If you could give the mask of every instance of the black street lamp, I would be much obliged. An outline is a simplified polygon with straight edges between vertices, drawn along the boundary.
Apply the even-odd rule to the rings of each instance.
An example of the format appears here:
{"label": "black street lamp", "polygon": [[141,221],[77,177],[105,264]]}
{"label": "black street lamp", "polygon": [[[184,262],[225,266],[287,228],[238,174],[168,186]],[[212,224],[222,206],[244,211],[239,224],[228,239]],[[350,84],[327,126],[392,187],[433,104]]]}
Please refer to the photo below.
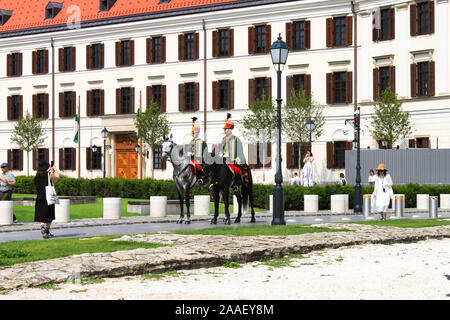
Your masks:
{"label": "black street lamp", "polygon": [[282,103],[281,94],[281,76],[282,68],[286,63],[289,51],[289,48],[286,43],[282,39],[280,33],[279,36],[275,42],[271,45],[270,49],[272,60],[277,72],[277,132],[277,171],[275,175],[275,185],[273,193],[273,216],[272,225],[286,225],[284,217],[284,194],[282,184],[283,181],[281,165],[282,160],[281,157],[281,101]]}
{"label": "black street lamp", "polygon": [[308,119],[306,123],[306,126],[309,131],[309,151],[312,152],[312,132],[314,128],[314,121],[310,119]]}
{"label": "black street lamp", "polygon": [[107,129],[104,126],[104,128],[101,132],[101,134],[104,140],[104,151],[103,168],[103,178],[107,177],[106,176],[106,140],[108,136],[109,133]]}

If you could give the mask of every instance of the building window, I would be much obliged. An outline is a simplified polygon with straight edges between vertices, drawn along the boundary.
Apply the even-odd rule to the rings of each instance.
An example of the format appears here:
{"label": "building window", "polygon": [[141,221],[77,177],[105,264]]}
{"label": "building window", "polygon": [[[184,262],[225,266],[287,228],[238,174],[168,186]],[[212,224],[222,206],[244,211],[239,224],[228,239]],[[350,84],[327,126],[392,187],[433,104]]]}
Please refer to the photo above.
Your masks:
{"label": "building window", "polygon": [[75,170],[76,168],[76,149],[72,148],[62,148],[64,149],[59,149],[59,157],[60,169],[63,170]]}
{"label": "building window", "polygon": [[391,39],[390,34],[391,36],[390,26],[391,28],[390,17],[390,9],[384,9],[380,12],[381,18],[381,40],[389,40]]}
{"label": "building window", "polygon": [[294,39],[293,48],[294,50],[305,49],[305,23],[304,21],[300,21],[298,22],[294,22]]}
{"label": "building window", "polygon": [[156,86],[152,86],[152,100],[157,103],[161,108],[162,104],[162,86],[160,85],[154,85]]}
{"label": "building window", "polygon": [[12,76],[16,76],[20,75],[20,63],[19,59],[20,57],[19,53],[13,53],[12,56]]}
{"label": "building window", "polygon": [[212,44],[212,53],[213,57],[228,57],[234,55],[234,29],[220,29],[222,30],[213,31],[212,35],[213,39]]}
{"label": "building window", "polygon": [[87,54],[86,63],[86,68],[89,69],[100,69],[104,67],[104,44],[100,43],[96,44],[94,44],[86,46],[86,56]]}
{"label": "building window", "polygon": [[72,48],[68,47],[67,47],[65,48],[64,49],[64,71],[67,71],[72,70]]}
{"label": "building window", "polygon": [[214,104],[212,106],[213,110],[228,110],[234,108],[234,80],[219,80],[221,81],[216,81],[212,83],[213,91],[212,99]]}
{"label": "building window", "polygon": [[258,53],[265,53],[266,49],[266,29],[264,25],[262,26],[256,26],[255,29],[256,38],[255,47],[255,52]]}
{"label": "building window", "polygon": [[100,44],[93,44],[92,47],[92,68],[100,68]]}
{"label": "building window", "polygon": [[45,60],[46,54],[46,50],[38,50],[37,53],[37,73],[44,73],[46,72],[45,65],[46,65]]}
{"label": "building window", "polygon": [[12,16],[13,12],[12,10],[0,10],[0,26],[3,26],[9,19]]}
{"label": "building window", "polygon": [[263,143],[248,144],[248,149],[249,167],[253,169],[266,168],[271,168],[271,157],[272,159],[271,150],[271,144],[268,142],[265,148]]}
{"label": "building window", "polygon": [[[391,40],[395,38],[395,8],[388,8],[379,10],[379,16],[376,16],[376,13],[374,13],[373,22],[374,23],[373,28],[373,41],[382,41]],[[379,22],[375,21],[379,18]],[[377,28],[374,27],[379,27]]]}
{"label": "building window", "polygon": [[435,96],[435,61],[428,61],[426,62],[420,62],[416,64],[411,64],[411,97],[420,96]]}
{"label": "building window", "polygon": [[39,161],[43,160],[49,162],[49,149],[47,149],[39,148],[41,149],[33,150],[33,170],[36,170],[38,166]]}
{"label": "building window", "polygon": [[195,92],[194,83],[186,83],[185,86],[185,110],[194,110],[195,106],[194,104],[195,100]]}
{"label": "building window", "polygon": [[101,95],[100,90],[92,90],[92,115],[94,116],[101,115]]}
{"label": "building window", "polygon": [[115,4],[116,0],[100,0],[100,12],[102,12],[109,11],[112,7]]}
{"label": "building window", "polygon": [[156,63],[158,62],[162,62],[162,41],[161,37],[156,37],[154,38],[153,39],[153,57],[152,62]]}
{"label": "building window", "polygon": [[327,169],[345,169],[345,150],[353,150],[353,142],[349,141],[335,141],[333,142],[327,142],[327,148],[326,146],[327,156]]}
{"label": "building window", "polygon": [[219,81],[219,104],[218,108],[221,109],[228,109],[229,95],[229,84],[228,80],[221,80],[223,81]]}
{"label": "building window", "polygon": [[123,114],[127,114],[131,113],[130,107],[131,103],[131,91],[129,87],[125,87],[127,88],[122,88],[121,103],[121,113]]}
{"label": "building window", "polygon": [[90,147],[85,150],[87,150],[87,154],[86,163],[87,170],[101,170],[102,168],[102,149],[101,147],[93,146],[92,148]]}
{"label": "building window", "polygon": [[352,103],[352,72],[336,72],[327,74],[327,104],[344,103]]}
{"label": "building window", "polygon": [[121,44],[121,65],[130,65],[130,41],[122,41]]}
{"label": "building window", "polygon": [[192,33],[187,33],[189,34],[185,34],[185,59],[187,60],[194,59],[194,34]]}
{"label": "building window", "polygon": [[12,102],[10,114],[11,116],[9,120],[14,120],[12,121],[19,120],[20,116],[20,100],[21,96],[17,95],[15,95],[11,97]]}
{"label": "building window", "polygon": [[125,40],[117,42],[116,43],[116,66],[129,66],[134,65],[134,40]]}
{"label": "building window", "polygon": [[301,91],[305,90],[305,75],[303,74],[299,75],[294,75],[293,78],[293,89],[297,91]]}
{"label": "building window", "polygon": [[303,160],[306,154],[306,151],[310,150],[309,149],[309,143],[301,143],[296,142],[292,143],[287,143],[286,146],[287,163],[286,167],[289,169],[296,169],[303,168],[304,165]]}
{"label": "building window", "polygon": [[434,33],[434,1],[426,1],[410,5],[410,32],[411,36],[430,34]]}
{"label": "building window", "polygon": [[266,98],[269,98],[267,97],[266,88],[266,78],[255,78],[255,87],[256,99],[262,100]]}
{"label": "building window", "polygon": [[22,74],[22,53],[14,53],[7,55],[7,76],[11,77],[12,76],[21,76]]}
{"label": "building window", "polygon": [[45,14],[45,19],[48,20],[53,19],[60,11],[63,7],[63,3],[53,2],[49,2],[46,7]]}
{"label": "building window", "polygon": [[67,47],[63,48],[59,48],[59,70],[63,72],[70,71],[74,71],[76,68],[76,51],[75,47]]}
{"label": "building window", "polygon": [[272,94],[271,88],[272,84],[271,78],[269,77],[265,78],[263,77],[259,77],[261,78],[249,79],[249,104],[251,104],[256,101],[256,99],[262,100],[263,99],[270,99]]}
{"label": "building window", "polygon": [[337,103],[345,103],[346,101],[346,72],[338,72],[334,73],[334,88],[335,86],[334,95],[334,102]]}
{"label": "building window", "polygon": [[229,43],[228,30],[219,30],[219,34],[218,32],[219,38],[219,56],[228,56],[229,54]]}
{"label": "building window", "polygon": [[39,118],[44,118],[45,116],[45,111],[46,107],[45,102],[45,94],[38,94],[37,97],[37,111],[36,116]]}
{"label": "building window", "polygon": [[326,47],[336,47],[347,46],[352,45],[352,28],[353,20],[352,22],[353,16],[347,16],[343,17],[327,18],[326,21]]}
{"label": "building window", "polygon": [[153,168],[156,169],[162,169],[162,157],[161,159],[162,152],[162,148],[160,147],[156,147],[155,149],[154,147],[153,158]]}
{"label": "building window", "polygon": [[418,33],[421,34],[425,34],[429,33],[429,3],[427,2],[420,2],[422,3],[418,3],[418,15],[419,19],[418,24]]}
{"label": "building window", "polygon": [[380,69],[379,67],[380,76],[381,92],[382,92],[390,86],[390,68],[388,67],[381,67]]}
{"label": "building window", "polygon": [[381,95],[383,91],[385,91],[388,87],[395,94],[395,67],[393,66],[383,67],[373,69],[374,93],[374,101],[378,99]]}
{"label": "building window", "polygon": [[346,43],[346,21],[345,17],[339,17],[334,19],[335,23],[334,34],[335,32],[335,46],[344,46]]}
{"label": "building window", "polygon": [[427,96],[428,94],[428,80],[429,76],[428,69],[428,62],[421,62],[423,63],[418,63],[419,77],[419,82],[418,80],[419,88],[419,96]]}
{"label": "building window", "polygon": [[155,85],[153,86],[148,86],[147,89],[147,107],[149,107],[150,106],[152,101],[158,104],[161,109],[161,112],[166,112],[166,86],[164,85]]}
{"label": "building window", "polygon": [[147,38],[147,63],[161,63],[165,62],[166,58],[165,55],[167,54],[165,53],[166,47],[166,42],[165,37],[159,36],[155,37]]}
{"label": "building window", "polygon": [[22,170],[22,162],[23,164],[22,154],[20,149],[13,149],[11,155],[12,158],[11,159],[10,163],[12,164],[11,166],[11,170]]}
{"label": "building window", "polygon": [[184,34],[180,34],[179,37],[179,59],[180,61],[187,60],[191,60],[198,59],[199,57],[199,34],[197,33],[186,33]]}
{"label": "building window", "polygon": [[179,111],[199,111],[199,83],[185,83],[179,85]]}

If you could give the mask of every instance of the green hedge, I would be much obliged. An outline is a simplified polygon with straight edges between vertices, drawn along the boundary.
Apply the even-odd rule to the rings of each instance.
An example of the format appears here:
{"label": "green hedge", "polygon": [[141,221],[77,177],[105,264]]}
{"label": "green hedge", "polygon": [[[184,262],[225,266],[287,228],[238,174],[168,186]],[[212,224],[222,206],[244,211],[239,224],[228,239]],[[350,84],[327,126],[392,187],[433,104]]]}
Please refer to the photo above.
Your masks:
{"label": "green hedge", "polygon": [[[171,200],[178,199],[175,183],[171,180],[161,180],[149,179],[137,180],[113,178],[79,179],[66,177],[62,176],[60,180],[54,184],[58,195],[71,196],[88,196],[134,198],[139,199],[148,199],[152,196],[160,196],[165,195]],[[305,194],[315,194],[319,195],[319,210],[325,210],[330,209],[330,196],[334,194],[349,194],[349,206],[353,209],[354,195],[354,185],[348,185],[343,186],[336,184],[330,184],[323,186],[306,187],[292,186],[284,186],[285,210],[303,210],[304,206],[303,199]],[[450,185],[443,185],[437,186],[429,185],[410,184],[406,185],[397,185],[392,187],[395,194],[405,194],[407,208],[416,208],[416,194],[428,194],[431,196],[437,196],[440,194],[450,194]],[[255,207],[269,209],[269,197],[273,191],[273,186],[269,185],[255,184],[253,190]],[[24,176],[16,177],[17,185],[14,192],[24,194],[35,194],[36,192],[33,181],[34,177]],[[191,196],[198,195],[211,195],[207,186],[193,188]],[[370,194],[373,190],[373,186],[362,186],[362,190],[363,194]],[[232,204],[232,195],[230,191],[230,200]]]}

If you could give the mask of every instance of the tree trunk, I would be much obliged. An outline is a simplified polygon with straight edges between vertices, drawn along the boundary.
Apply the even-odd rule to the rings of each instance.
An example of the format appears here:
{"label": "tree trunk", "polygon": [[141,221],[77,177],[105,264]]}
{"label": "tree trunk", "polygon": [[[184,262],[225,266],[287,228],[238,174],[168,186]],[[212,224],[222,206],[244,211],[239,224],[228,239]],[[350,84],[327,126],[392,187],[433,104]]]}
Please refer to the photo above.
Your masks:
{"label": "tree trunk", "polygon": [[265,182],[265,168],[266,152],[266,147],[267,149],[266,145],[268,144],[264,143],[263,146],[263,185]]}
{"label": "tree trunk", "polygon": [[153,155],[153,147],[150,147],[150,157],[151,173],[151,178],[154,179],[154,170]]}
{"label": "tree trunk", "polygon": [[29,176],[29,151],[27,151],[27,176]]}

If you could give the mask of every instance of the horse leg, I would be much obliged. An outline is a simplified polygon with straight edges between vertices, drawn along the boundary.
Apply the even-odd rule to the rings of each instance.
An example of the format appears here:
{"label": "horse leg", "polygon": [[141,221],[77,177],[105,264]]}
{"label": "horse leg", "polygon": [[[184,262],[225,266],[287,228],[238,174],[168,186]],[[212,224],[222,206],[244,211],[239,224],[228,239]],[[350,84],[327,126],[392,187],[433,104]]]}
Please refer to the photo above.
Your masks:
{"label": "horse leg", "polygon": [[219,192],[217,188],[218,187],[214,187],[213,189],[214,201],[214,216],[211,221],[211,224],[217,224],[217,220],[219,213],[219,202],[220,198],[219,196]]}
{"label": "horse leg", "polygon": [[187,220],[185,220],[186,225],[191,223],[190,216],[190,191],[188,188],[185,193],[185,200],[187,212]]}
{"label": "horse leg", "polygon": [[230,223],[229,203],[229,189],[227,188],[225,188],[223,192],[223,198],[225,209],[225,213],[226,217],[224,221],[224,223],[229,225]]}
{"label": "horse leg", "polygon": [[239,192],[234,192],[235,197],[236,196],[238,204],[238,214],[236,219],[235,219],[234,223],[240,223],[241,220],[240,220],[242,213],[242,197],[241,192],[237,191]]}
{"label": "horse leg", "polygon": [[183,223],[184,219],[184,215],[183,202],[183,193],[178,190],[179,199],[180,209],[180,217],[178,221],[177,220],[177,224],[182,223]]}
{"label": "horse leg", "polygon": [[254,204],[254,200],[252,186],[251,182],[249,182],[248,189],[248,193],[251,210],[251,223],[255,223],[256,221],[255,217]]}

